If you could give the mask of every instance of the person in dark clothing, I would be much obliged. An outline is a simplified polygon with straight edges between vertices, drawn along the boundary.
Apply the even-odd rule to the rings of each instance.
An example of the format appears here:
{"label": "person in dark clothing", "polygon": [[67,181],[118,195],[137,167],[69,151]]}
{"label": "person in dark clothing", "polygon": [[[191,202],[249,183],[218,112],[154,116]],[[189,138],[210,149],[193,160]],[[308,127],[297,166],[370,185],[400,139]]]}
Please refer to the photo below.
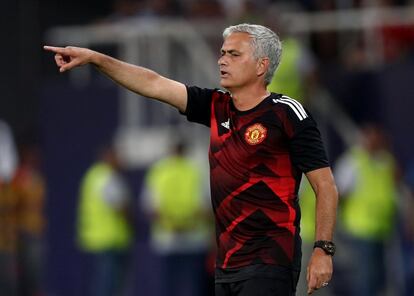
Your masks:
{"label": "person in dark clothing", "polygon": [[297,195],[302,173],[306,175],[316,194],[316,222],[315,247],[308,266],[308,294],[329,284],[333,270],[332,257],[336,248],[332,241],[335,221],[338,196],[335,183],[316,124],[307,110],[298,102],[281,94],[270,93],[266,89],[280,61],[281,43],[277,35],[265,26],[241,24],[226,28],[223,33],[224,41],[218,63],[220,70],[220,85],[228,92],[185,85],[164,77],[151,70],[126,63],[87,48],[45,46],[45,50],[54,52],[56,62],[61,72],[89,63],[121,85],[141,95],[161,101],[174,106],[191,121],[203,124],[211,128],[211,137],[209,157],[210,163],[211,192],[217,232],[216,295],[294,295],[300,268],[301,251],[299,222],[300,214]]}

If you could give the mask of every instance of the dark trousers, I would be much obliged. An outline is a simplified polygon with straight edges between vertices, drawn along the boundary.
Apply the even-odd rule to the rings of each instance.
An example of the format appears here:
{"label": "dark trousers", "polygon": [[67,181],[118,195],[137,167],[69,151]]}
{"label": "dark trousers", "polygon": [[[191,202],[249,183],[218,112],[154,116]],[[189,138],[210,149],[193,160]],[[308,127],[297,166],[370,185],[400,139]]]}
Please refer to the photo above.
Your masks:
{"label": "dark trousers", "polygon": [[280,296],[294,296],[295,294],[293,282],[289,280],[287,281],[274,278],[252,278],[247,280],[229,283],[215,283],[215,296]]}
{"label": "dark trousers", "polygon": [[127,253],[122,251],[104,251],[104,252],[93,255],[93,266],[92,277],[90,282],[90,286],[91,295],[96,296],[108,296],[121,295],[127,266],[126,261],[127,257]]}
{"label": "dark trousers", "polygon": [[161,256],[162,264],[162,296],[208,296],[205,294],[208,286],[208,277],[206,269],[206,254],[200,253],[191,254],[185,253],[187,254],[173,254]]}
{"label": "dark trousers", "polygon": [[380,242],[374,242],[367,240],[363,240],[353,239],[353,245],[356,265],[352,284],[354,296],[371,296],[378,295],[385,287],[384,245]]}

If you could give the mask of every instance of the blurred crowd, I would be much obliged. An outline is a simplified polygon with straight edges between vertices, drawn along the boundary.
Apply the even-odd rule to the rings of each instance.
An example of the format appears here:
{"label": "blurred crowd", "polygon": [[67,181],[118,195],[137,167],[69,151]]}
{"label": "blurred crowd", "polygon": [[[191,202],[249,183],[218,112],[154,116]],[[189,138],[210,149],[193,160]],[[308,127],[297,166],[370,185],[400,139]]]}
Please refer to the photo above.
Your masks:
{"label": "blurred crowd", "polygon": [[[380,57],[373,63],[368,51],[364,32],[354,32],[341,35],[333,30],[313,33],[306,43],[300,37],[289,34],[288,25],[278,21],[277,13],[332,11],[343,9],[374,7],[381,8],[414,5],[414,0],[299,0],[295,1],[247,0],[148,0],[113,0],[113,12],[92,21],[96,23],[109,23],[135,18],[184,18],[189,21],[223,19],[230,23],[248,22],[265,24],[274,28],[282,37],[284,49],[281,65],[269,87],[272,91],[284,93],[303,102],[318,117],[332,119],[340,115],[319,106],[321,97],[329,97],[355,125],[353,141],[349,142],[333,131],[331,122],[321,122],[323,134],[329,135],[329,151],[340,193],[337,234],[338,254],[335,258],[334,278],[328,288],[321,291],[317,295],[412,295],[414,276],[414,155],[397,148],[398,135],[391,133],[397,120],[388,108],[390,103],[381,99],[384,95],[379,74],[412,63],[414,56],[414,24],[384,26],[375,29],[385,44]],[[169,291],[158,290],[160,295],[211,295],[214,250],[213,245],[206,180],[202,180],[200,170],[185,153],[185,143],[173,143],[169,155],[146,168],[139,194],[133,195],[134,180],[127,179],[112,147],[103,147],[79,180],[76,216],[76,237],[73,241],[79,251],[87,255],[89,276],[85,295],[127,295],[135,274],[131,265],[136,232],[137,215],[149,224],[149,237],[145,242],[159,260],[157,282]],[[0,121],[0,295],[12,296],[17,295],[47,295],[47,280],[45,276],[45,231],[48,219],[45,209],[48,197],[48,184],[41,161],[48,156],[40,154],[38,144],[15,138],[12,129],[5,121]],[[302,233],[304,244],[303,268],[298,295],[306,289],[304,279],[306,264],[313,239],[314,200],[308,183],[301,187]],[[172,193],[181,192],[179,200]]]}
{"label": "blurred crowd", "polygon": [[29,143],[20,143],[16,147],[13,135],[10,128],[6,122],[0,120],[0,287],[1,295],[43,295],[41,286],[43,270],[43,252],[44,244],[43,237],[45,226],[44,206],[46,194],[46,182],[40,168],[40,156],[36,145]]}
{"label": "blurred crowd", "polygon": [[331,10],[372,7],[390,7],[398,5],[409,5],[414,2],[410,0],[296,0],[292,1],[284,0],[225,0],[221,1],[213,0],[202,0],[198,1],[192,0],[157,0],[153,1],[141,0],[113,0],[113,11],[107,19],[112,21],[121,19],[127,17],[184,17],[188,19],[213,18],[225,18],[233,22],[238,22],[244,19],[256,19],[260,21],[265,13],[269,5],[278,4],[284,4],[296,6],[296,10],[311,11],[327,11]]}

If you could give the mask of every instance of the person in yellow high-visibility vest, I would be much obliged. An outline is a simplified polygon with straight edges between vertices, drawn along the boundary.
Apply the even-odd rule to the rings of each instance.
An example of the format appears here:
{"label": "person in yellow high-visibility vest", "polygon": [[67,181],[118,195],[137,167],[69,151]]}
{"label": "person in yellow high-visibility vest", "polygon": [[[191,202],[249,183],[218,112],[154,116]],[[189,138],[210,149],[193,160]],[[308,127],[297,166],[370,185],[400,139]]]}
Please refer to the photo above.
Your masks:
{"label": "person in yellow high-visibility vest", "polygon": [[315,69],[315,65],[311,55],[296,37],[289,36],[283,40],[283,45],[284,49],[282,55],[282,61],[279,66],[278,69],[267,88],[270,92],[281,93],[292,98],[294,98],[301,102],[302,104],[307,105],[307,101],[309,94],[316,82]]}
{"label": "person in yellow high-visibility vest", "polygon": [[336,175],[339,191],[344,198],[340,204],[340,220],[343,230],[348,237],[354,258],[353,265],[352,295],[378,295],[385,287],[385,247],[394,230],[396,214],[396,193],[397,189],[396,178],[396,166],[394,158],[387,148],[384,133],[378,125],[368,124],[362,128],[362,145],[351,147],[338,162],[336,170]]}
{"label": "person in yellow high-visibility vest", "polygon": [[207,275],[206,260],[211,240],[206,213],[208,212],[206,200],[203,193],[201,173],[199,169],[185,154],[185,143],[181,139],[174,146],[171,154],[155,163],[148,171],[145,182],[145,193],[143,197],[144,207],[151,216],[151,246],[161,259],[162,265],[161,275],[162,289],[162,295],[174,296],[183,295],[193,296],[206,295],[206,281]]}
{"label": "person in yellow high-visibility vest", "polygon": [[123,276],[125,275],[126,258],[132,239],[132,232],[127,213],[129,201],[129,193],[126,184],[118,171],[119,167],[119,163],[113,148],[105,148],[99,160],[88,169],[81,183],[78,215],[77,234],[78,244],[81,250],[92,255],[93,255],[93,269],[92,280],[90,283],[91,295],[102,296],[112,296],[119,295],[121,288]]}
{"label": "person in yellow high-visibility vest", "polygon": [[406,296],[410,296],[414,290],[414,215],[413,217],[414,209],[414,158],[412,158],[405,167],[404,180],[407,190],[403,204],[402,216],[402,220],[403,228],[402,226],[401,251],[403,260],[402,264],[403,276],[403,291],[402,295]]}

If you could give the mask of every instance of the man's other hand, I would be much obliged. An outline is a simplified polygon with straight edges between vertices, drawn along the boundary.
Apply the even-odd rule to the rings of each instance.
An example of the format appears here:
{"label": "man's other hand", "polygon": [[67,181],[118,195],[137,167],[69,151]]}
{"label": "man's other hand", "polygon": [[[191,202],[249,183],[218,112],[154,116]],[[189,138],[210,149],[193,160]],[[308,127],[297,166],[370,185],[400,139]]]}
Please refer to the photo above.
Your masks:
{"label": "man's other hand", "polygon": [[307,270],[308,294],[312,294],[314,291],[327,286],[332,277],[333,267],[332,256],[326,254],[323,250],[319,248],[315,248],[310,259],[309,264]]}

